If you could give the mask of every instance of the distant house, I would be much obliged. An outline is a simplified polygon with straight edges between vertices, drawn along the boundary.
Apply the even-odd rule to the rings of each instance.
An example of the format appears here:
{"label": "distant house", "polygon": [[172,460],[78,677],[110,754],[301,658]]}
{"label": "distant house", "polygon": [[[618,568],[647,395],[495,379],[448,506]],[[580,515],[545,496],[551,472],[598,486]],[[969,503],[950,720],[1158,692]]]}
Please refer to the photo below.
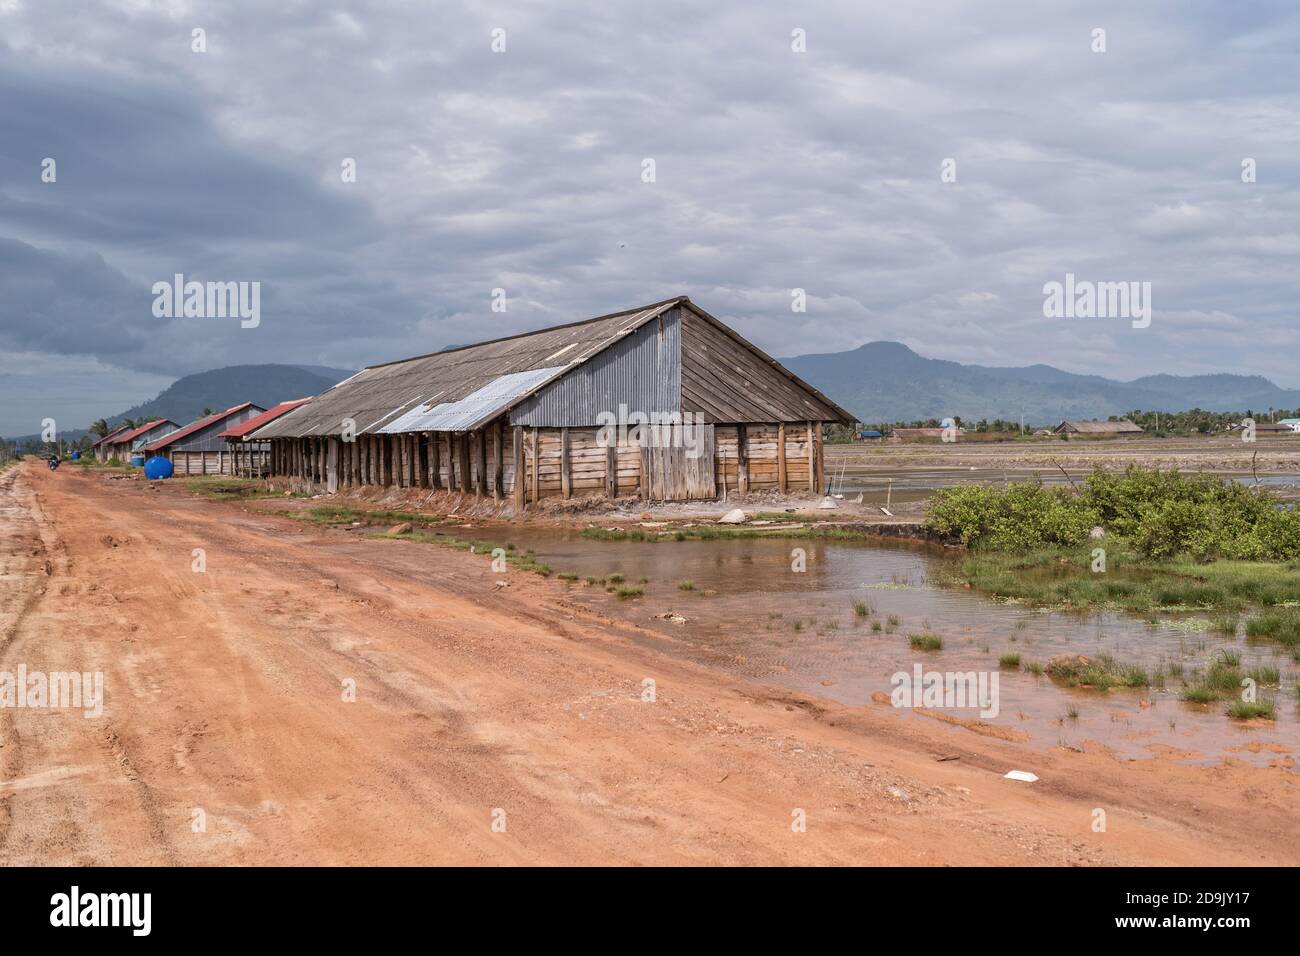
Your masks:
{"label": "distant house", "polygon": [[138,452],[145,445],[177,430],[179,426],[171,420],[164,419],[152,421],[139,427],[129,429],[116,435],[105,444],[108,450],[107,458],[116,458],[121,461],[128,461],[133,453]]}
{"label": "distant house", "polygon": [[1277,424],[1285,426],[1295,432],[1300,432],[1300,418],[1286,418],[1284,419],[1278,420]]}
{"label": "distant house", "polygon": [[[901,442],[943,441],[945,428],[933,428],[923,427],[921,428],[893,428],[890,437],[890,441]],[[958,436],[966,433],[964,429],[958,428],[954,432]]]}
{"label": "distant house", "polygon": [[269,442],[254,440],[252,433],[292,410],[311,401],[310,397],[281,403],[264,412],[221,431],[218,436],[225,440],[233,455],[233,474],[246,477],[262,476],[269,473]]}
{"label": "distant house", "polygon": [[[1300,430],[1284,421],[1273,422],[1255,420],[1254,427],[1256,434],[1285,434],[1294,433]],[[1233,432],[1242,430],[1246,427],[1244,422],[1234,422],[1227,427],[1228,431]]]}
{"label": "distant house", "polygon": [[224,439],[218,436],[223,431],[266,410],[252,403],[243,403],[229,409],[202,418],[145,445],[143,450],[147,456],[165,457],[171,461],[176,474],[232,474],[233,455]]}
{"label": "distant house", "polygon": [[130,426],[125,425],[121,425],[112,430],[92,444],[92,450],[97,460],[102,463],[108,461],[111,456],[109,452],[110,448],[110,443],[118,436],[130,430]]}
{"label": "distant house", "polygon": [[1124,419],[1119,421],[1062,421],[1053,431],[1058,435],[1089,437],[1124,437],[1144,434],[1144,430],[1133,422]]}

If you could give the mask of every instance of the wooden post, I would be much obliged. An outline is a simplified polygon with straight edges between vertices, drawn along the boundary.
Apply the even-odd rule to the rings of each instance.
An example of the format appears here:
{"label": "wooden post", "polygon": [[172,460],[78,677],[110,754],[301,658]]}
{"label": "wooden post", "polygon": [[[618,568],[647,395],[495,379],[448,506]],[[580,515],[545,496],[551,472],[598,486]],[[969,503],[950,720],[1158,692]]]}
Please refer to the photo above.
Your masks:
{"label": "wooden post", "polygon": [[512,492],[515,510],[518,515],[524,511],[526,501],[524,482],[525,478],[524,461],[523,430],[521,426],[513,426],[513,483]]}
{"label": "wooden post", "polygon": [[504,428],[503,419],[498,418],[493,431],[493,458],[492,481],[492,493],[494,500],[500,500],[504,493],[503,484],[503,450]]}
{"label": "wooden post", "polygon": [[738,484],[738,493],[745,494],[749,491],[748,458],[747,425],[738,423],[737,427]]}
{"label": "wooden post", "polygon": [[476,467],[477,473],[475,483],[475,490],[476,496],[484,496],[488,493],[486,444],[487,440],[487,430],[481,429],[475,433],[476,447]]}
{"label": "wooden post", "polygon": [[646,445],[645,426],[643,425],[637,428],[638,440],[639,482],[640,497],[644,500],[649,500],[651,495],[649,467],[650,450]]}
{"label": "wooden post", "polygon": [[562,494],[565,499],[572,498],[572,482],[570,456],[570,443],[569,430],[566,426],[561,431],[561,476]]}
{"label": "wooden post", "polygon": [[618,440],[616,432],[606,449],[606,489],[607,497],[611,500],[615,499],[617,495]]}
{"label": "wooden post", "polygon": [[788,489],[787,476],[786,441],[785,423],[778,423],[778,444],[777,451],[778,485],[781,494],[786,494]]}
{"label": "wooden post", "polygon": [[432,486],[435,490],[443,488],[441,476],[440,433],[433,431],[430,435],[431,444],[430,449],[430,467]]}
{"label": "wooden post", "polygon": [[460,473],[459,490],[463,493],[468,493],[471,489],[469,461],[469,438],[467,433],[461,431],[457,436],[457,463]]}
{"label": "wooden post", "polygon": [[533,427],[532,432],[532,463],[531,486],[532,499],[535,503],[540,500],[540,460],[539,455],[540,445],[538,427]]}
{"label": "wooden post", "polygon": [[816,445],[814,433],[814,422],[808,421],[807,426],[809,481],[809,490],[814,494],[818,493],[817,472],[817,458]]}
{"label": "wooden post", "polygon": [[413,435],[417,451],[416,457],[417,479],[417,485],[422,488],[428,487],[429,481],[428,468],[427,433],[420,432]]}

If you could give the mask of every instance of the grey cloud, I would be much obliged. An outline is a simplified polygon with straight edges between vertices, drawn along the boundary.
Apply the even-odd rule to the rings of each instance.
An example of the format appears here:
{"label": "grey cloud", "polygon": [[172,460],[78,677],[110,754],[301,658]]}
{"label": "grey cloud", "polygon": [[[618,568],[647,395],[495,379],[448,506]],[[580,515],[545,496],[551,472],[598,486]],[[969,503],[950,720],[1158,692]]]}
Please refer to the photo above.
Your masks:
{"label": "grey cloud", "polygon": [[[1298,197],[1294,47],[1300,15],[1282,2],[1250,6],[1101,3],[1061,10],[1025,0],[993,4],[942,2],[871,9],[844,1],[806,10],[770,3],[727,9],[677,1],[629,8],[598,3],[508,8],[351,3],[345,9],[241,2],[170,16],[142,9],[115,17],[66,0],[49,0],[1,18],[0,125],[12,132],[0,147],[0,283],[15,294],[0,316],[0,342],[11,348],[94,356],[128,370],[179,373],[233,362],[279,360],[354,366],[686,293],[778,355],[849,348],[869,339],[896,338],[931,356],[990,364],[1044,362],[1115,377],[1221,368],[1299,384],[1287,354],[1256,345],[1295,324]],[[178,270],[197,278],[262,280],[263,328],[158,323],[147,310],[149,284]],[[1149,330],[1043,319],[1041,285],[1072,271],[1084,279],[1152,281],[1156,315]],[[60,183],[46,188],[35,178],[42,155],[59,156]],[[210,53],[189,52],[190,27],[208,29]],[[790,313],[790,288],[808,289],[810,313]],[[341,158],[358,159],[358,183],[339,183]],[[1259,183],[1240,183],[1240,160],[1258,159]],[[488,311],[495,286],[511,295],[505,316]],[[1089,52],[1090,29],[1107,29],[1108,53]],[[507,29],[508,53],[490,53],[490,29]],[[939,163],[955,157],[959,182],[940,184]],[[807,30],[808,54],[790,52],[790,30]],[[640,183],[641,158],[656,159],[658,182]]]}

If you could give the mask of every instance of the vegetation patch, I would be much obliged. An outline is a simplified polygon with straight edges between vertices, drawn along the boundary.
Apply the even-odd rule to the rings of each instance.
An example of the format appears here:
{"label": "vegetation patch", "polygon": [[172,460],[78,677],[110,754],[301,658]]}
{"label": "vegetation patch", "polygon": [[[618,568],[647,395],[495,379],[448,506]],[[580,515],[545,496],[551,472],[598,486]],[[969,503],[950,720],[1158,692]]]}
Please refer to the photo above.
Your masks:
{"label": "vegetation patch", "polygon": [[1167,559],[1183,556],[1194,560],[1293,561],[1300,559],[1300,510],[1285,508],[1272,491],[1206,475],[1194,475],[1130,465],[1122,474],[1095,469],[1078,491],[1032,483],[1011,483],[1002,488],[978,485],[941,489],[931,499],[925,527],[939,537],[995,551],[1022,551],[1050,546],[1070,546],[1084,543],[1095,525],[1129,542],[1138,555],[1148,559]]}
{"label": "vegetation patch", "polygon": [[1141,688],[1150,686],[1149,676],[1145,669],[1137,665],[1122,663],[1112,656],[1103,654],[1093,658],[1081,655],[1066,655],[1054,658],[1046,665],[1046,672],[1049,677],[1069,687],[1086,687],[1103,690],[1118,686],[1133,688]]}
{"label": "vegetation patch", "polygon": [[937,635],[929,633],[916,633],[908,635],[909,645],[914,649],[926,651],[938,651],[942,649],[943,645],[942,638]]}
{"label": "vegetation patch", "polygon": [[1276,702],[1269,697],[1250,702],[1239,700],[1233,702],[1226,708],[1226,714],[1231,718],[1244,720],[1259,718],[1271,720],[1276,719]]}

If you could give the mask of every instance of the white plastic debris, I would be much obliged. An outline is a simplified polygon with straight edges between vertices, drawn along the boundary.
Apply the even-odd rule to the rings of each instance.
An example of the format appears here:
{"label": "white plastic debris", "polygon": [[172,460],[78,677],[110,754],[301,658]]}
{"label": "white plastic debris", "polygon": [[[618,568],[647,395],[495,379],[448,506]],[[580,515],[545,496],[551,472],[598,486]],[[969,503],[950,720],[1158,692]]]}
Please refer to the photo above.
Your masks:
{"label": "white plastic debris", "polygon": [[1012,770],[1004,775],[1005,778],[1024,782],[1035,782],[1039,779],[1034,773],[1017,770]]}
{"label": "white plastic debris", "polygon": [[880,509],[881,512],[888,516],[893,517],[893,513],[883,506],[881,506]]}
{"label": "white plastic debris", "polygon": [[733,509],[720,518],[718,523],[737,524],[744,523],[746,519],[744,512],[740,509]]}
{"label": "white plastic debris", "polygon": [[825,495],[818,506],[822,510],[832,510],[837,508],[838,506],[834,498]]}

